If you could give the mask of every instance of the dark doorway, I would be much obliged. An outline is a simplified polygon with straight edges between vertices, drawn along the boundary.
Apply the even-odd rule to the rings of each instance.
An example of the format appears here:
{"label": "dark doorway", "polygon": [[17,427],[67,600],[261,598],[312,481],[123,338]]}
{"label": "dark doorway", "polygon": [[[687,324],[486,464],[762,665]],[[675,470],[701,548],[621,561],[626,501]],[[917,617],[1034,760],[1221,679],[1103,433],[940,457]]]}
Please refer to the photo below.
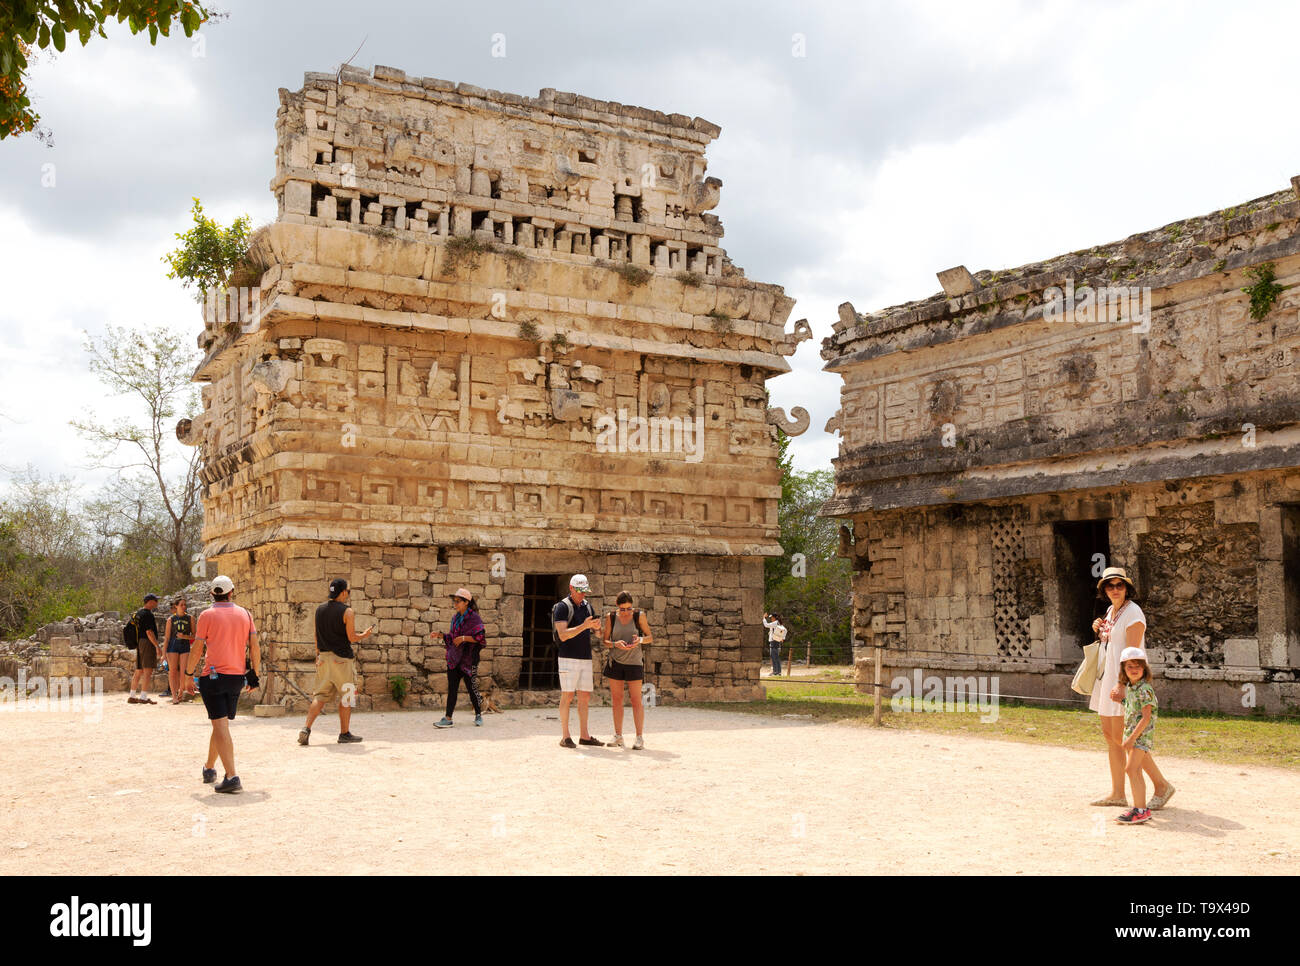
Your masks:
{"label": "dark doorway", "polygon": [[559,686],[557,649],[553,641],[551,617],[553,607],[561,598],[560,588],[563,577],[557,574],[526,574],[524,580],[524,599],[522,636],[523,650],[518,687],[522,690],[557,690]]}
{"label": "dark doorway", "polygon": [[1062,656],[1073,659],[1072,647],[1080,647],[1097,639],[1091,628],[1092,621],[1102,614],[1106,605],[1097,599],[1095,587],[1105,567],[1110,566],[1109,520],[1062,522],[1053,524]]}
{"label": "dark doorway", "polygon": [[1300,506],[1285,505],[1281,507],[1283,547],[1283,593],[1287,642],[1287,664],[1294,668],[1300,661]]}

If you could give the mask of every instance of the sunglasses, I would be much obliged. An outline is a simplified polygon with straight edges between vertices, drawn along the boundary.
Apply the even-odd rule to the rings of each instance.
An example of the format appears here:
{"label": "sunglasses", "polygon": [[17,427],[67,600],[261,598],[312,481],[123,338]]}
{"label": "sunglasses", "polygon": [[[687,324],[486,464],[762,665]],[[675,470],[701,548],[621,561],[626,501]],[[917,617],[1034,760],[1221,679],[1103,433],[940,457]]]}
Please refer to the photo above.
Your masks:
{"label": "sunglasses", "polygon": [[1114,582],[1108,583],[1104,585],[1105,589],[1117,589],[1124,588],[1128,585],[1121,581],[1119,582]]}

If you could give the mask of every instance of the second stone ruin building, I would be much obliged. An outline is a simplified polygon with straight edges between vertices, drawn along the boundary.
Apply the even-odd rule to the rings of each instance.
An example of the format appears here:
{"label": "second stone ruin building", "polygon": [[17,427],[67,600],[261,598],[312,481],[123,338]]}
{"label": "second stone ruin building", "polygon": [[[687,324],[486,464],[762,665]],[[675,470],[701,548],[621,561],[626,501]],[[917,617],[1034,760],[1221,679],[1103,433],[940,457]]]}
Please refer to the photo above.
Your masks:
{"label": "second stone ruin building", "polygon": [[340,74],[307,74],[302,91],[281,91],[274,179],[279,218],[254,238],[266,269],[257,290],[226,313],[211,313],[202,341],[203,415],[178,431],[205,454],[205,549],[210,568],[234,578],[238,601],[253,610],[275,659],[307,674],[314,655],[312,614],[334,575],[350,580],[361,627],[377,622],[378,634],[359,649],[363,702],[382,701],[399,674],[426,696],[444,688],[442,648],[429,640],[452,616],[448,596],[461,584],[477,592],[490,639],[480,672],[515,701],[550,700],[558,684],[548,616],[575,571],[590,576],[598,608],[608,610],[621,590],[633,593],[663,644],[649,649],[647,677],[664,697],[741,700],[758,695],[764,557],[778,554],[777,503],[781,489],[773,422],[794,433],[807,426],[767,407],[764,380],[781,373],[809,327],[783,328],[793,303],[777,286],[747,280],[720,249],[719,180],[705,176],[705,148],[720,130],[710,122],[546,90],[530,98],[376,68],[372,74],[345,67]]}
{"label": "second stone ruin building", "polygon": [[883,644],[887,676],[919,669],[942,676],[996,672],[1004,693],[1064,699],[1083,644],[1093,640],[1094,587],[1104,565],[1124,566],[1136,581],[1148,621],[1147,644],[1164,706],[1281,712],[1300,704],[1300,315],[1300,178],[1292,189],[1106,245],[1007,271],[970,273],[963,267],[940,273],[943,294],[864,315],[846,303],[822,351],[827,370],[842,376],[841,408],[827,428],[842,434],[834,495],[823,512],[843,519],[842,549],[856,568],[854,622],[860,681],[869,679],[872,647]]}

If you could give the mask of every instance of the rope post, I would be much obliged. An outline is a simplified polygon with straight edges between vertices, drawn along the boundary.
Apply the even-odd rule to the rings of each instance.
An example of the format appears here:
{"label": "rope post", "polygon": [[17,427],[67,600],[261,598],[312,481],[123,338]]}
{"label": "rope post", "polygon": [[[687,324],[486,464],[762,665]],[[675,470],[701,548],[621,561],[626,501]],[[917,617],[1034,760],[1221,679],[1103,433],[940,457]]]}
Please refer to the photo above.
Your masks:
{"label": "rope post", "polygon": [[873,726],[878,727],[882,726],[882,647],[878,644],[873,643],[875,653],[874,658],[873,714]]}

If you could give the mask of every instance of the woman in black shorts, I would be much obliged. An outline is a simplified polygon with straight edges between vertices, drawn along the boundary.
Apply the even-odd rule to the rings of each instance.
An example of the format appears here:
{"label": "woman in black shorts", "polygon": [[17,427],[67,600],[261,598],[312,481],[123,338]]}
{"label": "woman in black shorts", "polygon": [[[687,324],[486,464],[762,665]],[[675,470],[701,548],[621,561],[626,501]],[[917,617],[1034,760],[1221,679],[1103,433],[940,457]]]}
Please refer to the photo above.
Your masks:
{"label": "woman in black shorts", "polygon": [[641,687],[644,676],[644,660],[642,645],[651,643],[653,639],[645,614],[639,610],[634,610],[632,595],[623,591],[617,598],[617,613],[606,615],[603,622],[605,647],[610,648],[610,661],[605,672],[611,691],[615,735],[610,746],[625,747],[622,736],[623,712],[623,691],[626,684],[632,708],[636,733],[633,750],[644,749],[643,729],[644,721]]}
{"label": "woman in black shorts", "polygon": [[184,671],[193,638],[193,619],[187,612],[187,599],[181,595],[173,602],[171,615],[167,620],[164,632],[165,648],[172,704],[178,704],[193,697],[193,679],[188,677]]}

